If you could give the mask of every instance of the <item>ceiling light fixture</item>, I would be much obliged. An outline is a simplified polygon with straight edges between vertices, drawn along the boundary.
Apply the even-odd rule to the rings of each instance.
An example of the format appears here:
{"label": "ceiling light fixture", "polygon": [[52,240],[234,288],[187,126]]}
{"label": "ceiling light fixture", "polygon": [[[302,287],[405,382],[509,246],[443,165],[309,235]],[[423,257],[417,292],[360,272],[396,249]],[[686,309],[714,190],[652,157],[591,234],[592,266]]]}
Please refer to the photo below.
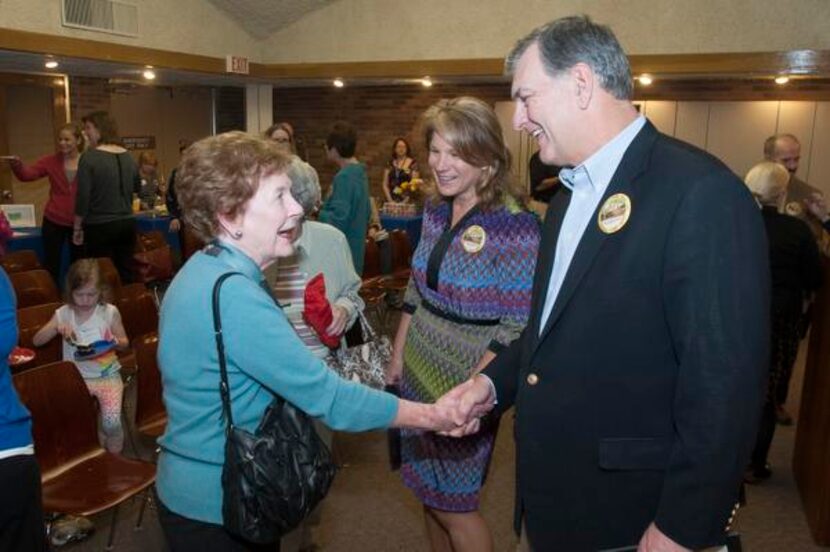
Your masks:
{"label": "ceiling light fixture", "polygon": [[430,77],[429,76],[425,76],[421,81],[422,86],[427,88],[432,87],[433,83]]}
{"label": "ceiling light fixture", "polygon": [[60,64],[56,61],[51,59],[45,62],[44,66],[48,69],[53,69],[57,68]]}
{"label": "ceiling light fixture", "polygon": [[779,85],[783,85],[789,82],[789,77],[785,75],[777,76],[774,80],[775,83]]}
{"label": "ceiling light fixture", "polygon": [[343,88],[345,84],[343,80],[339,78],[337,78],[333,80],[333,85],[338,88]]}
{"label": "ceiling light fixture", "polygon": [[637,80],[644,86],[648,86],[652,84],[653,83],[653,79],[650,75],[646,74],[643,74],[639,76]]}
{"label": "ceiling light fixture", "polygon": [[148,80],[154,80],[156,77],[156,72],[149,68],[144,70],[142,74],[145,79]]}

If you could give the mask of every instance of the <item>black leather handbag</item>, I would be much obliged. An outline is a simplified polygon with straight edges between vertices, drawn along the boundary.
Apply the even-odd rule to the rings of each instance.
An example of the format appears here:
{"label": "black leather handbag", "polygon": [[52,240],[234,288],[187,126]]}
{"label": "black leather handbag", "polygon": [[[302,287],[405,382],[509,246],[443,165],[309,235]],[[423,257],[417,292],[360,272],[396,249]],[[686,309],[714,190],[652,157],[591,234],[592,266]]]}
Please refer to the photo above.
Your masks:
{"label": "black leather handbag", "polygon": [[296,527],[327,494],[336,471],[329,449],[318,436],[308,415],[277,394],[265,412],[254,434],[233,425],[219,305],[220,288],[225,279],[239,272],[225,273],[218,279],[213,289],[212,303],[216,341],[221,377],[220,391],[227,427],[224,465],[222,475],[223,499],[222,511],[224,528],[231,533],[253,543],[272,543]]}

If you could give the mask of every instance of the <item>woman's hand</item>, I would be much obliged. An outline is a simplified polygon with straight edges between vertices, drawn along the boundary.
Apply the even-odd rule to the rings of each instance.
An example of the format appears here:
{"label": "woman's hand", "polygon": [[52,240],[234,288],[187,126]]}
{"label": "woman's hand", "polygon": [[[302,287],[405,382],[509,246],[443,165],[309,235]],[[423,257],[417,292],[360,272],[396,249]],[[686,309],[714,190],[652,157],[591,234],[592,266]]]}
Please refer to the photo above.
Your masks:
{"label": "woman's hand", "polygon": [[340,336],[344,333],[349,316],[348,311],[343,307],[339,305],[332,305],[332,313],[333,317],[331,323],[326,330],[326,333],[330,336]]}
{"label": "woman's hand", "polygon": [[386,368],[385,383],[388,385],[394,385],[399,384],[402,378],[403,366],[403,362],[402,355],[393,351],[389,363]]}
{"label": "woman's hand", "polygon": [[74,228],[72,236],[72,243],[77,246],[83,245],[84,241],[84,232],[82,228]]}

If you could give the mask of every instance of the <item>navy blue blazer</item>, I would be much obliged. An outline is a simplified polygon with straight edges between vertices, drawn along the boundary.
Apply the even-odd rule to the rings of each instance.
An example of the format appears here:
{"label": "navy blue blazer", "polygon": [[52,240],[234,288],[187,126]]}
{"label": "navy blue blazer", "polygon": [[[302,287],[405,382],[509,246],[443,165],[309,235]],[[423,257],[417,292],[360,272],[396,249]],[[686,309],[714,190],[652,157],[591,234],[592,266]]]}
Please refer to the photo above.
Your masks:
{"label": "navy blue blazer", "polygon": [[766,383],[769,330],[769,269],[765,233],[759,209],[743,183],[719,160],[694,147],[664,135],[647,123],[627,150],[604,196],[623,193],[631,199],[631,217],[616,233],[603,234],[595,216],[583,235],[546,325],[539,328],[560,226],[571,196],[565,189],[552,200],[546,218],[534,282],[532,315],[523,334],[484,370],[496,385],[500,411],[515,405],[517,462],[516,522],[523,520],[534,550],[590,551],[635,545],[651,521],[670,537],[691,549],[722,544],[754,438]]}

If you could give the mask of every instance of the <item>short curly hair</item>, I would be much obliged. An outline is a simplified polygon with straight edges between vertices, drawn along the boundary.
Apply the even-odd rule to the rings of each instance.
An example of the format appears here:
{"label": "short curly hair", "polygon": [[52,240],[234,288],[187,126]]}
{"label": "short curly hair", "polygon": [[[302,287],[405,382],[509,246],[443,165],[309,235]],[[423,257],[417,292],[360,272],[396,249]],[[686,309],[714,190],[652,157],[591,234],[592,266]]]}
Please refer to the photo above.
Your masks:
{"label": "short curly hair", "polygon": [[191,145],[183,154],[176,178],[176,191],[185,221],[200,239],[210,241],[219,235],[219,214],[232,218],[243,212],[248,202],[256,192],[262,178],[287,171],[290,160],[289,155],[282,152],[275,143],[241,131],[233,131],[203,139]]}

